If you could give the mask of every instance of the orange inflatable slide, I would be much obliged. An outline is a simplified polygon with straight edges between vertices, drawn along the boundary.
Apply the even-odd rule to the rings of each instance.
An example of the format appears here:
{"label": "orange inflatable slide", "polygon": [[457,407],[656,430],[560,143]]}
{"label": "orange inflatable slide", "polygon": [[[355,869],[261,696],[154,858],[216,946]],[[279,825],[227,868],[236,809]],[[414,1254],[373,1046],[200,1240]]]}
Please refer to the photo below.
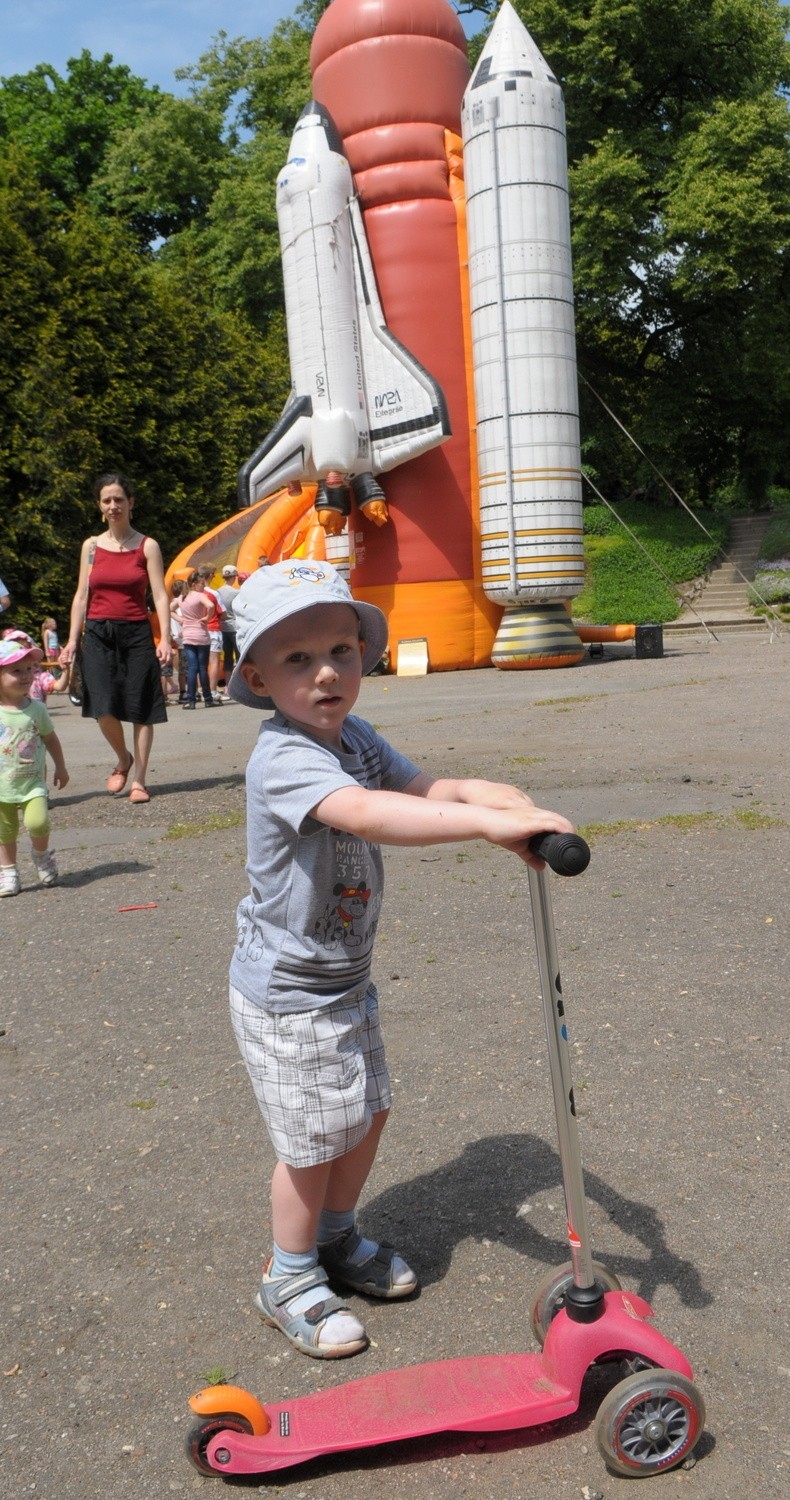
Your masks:
{"label": "orange inflatable slide", "polygon": [[220,574],[223,566],[233,564],[242,573],[253,573],[264,559],[273,562],[294,556],[323,559],[325,555],[325,533],[318,523],[314,508],[316,489],[315,485],[304,485],[295,495],[285,488],[237,513],[182,549],[166,571],[168,590],[175,579],[185,579],[197,567],[212,566],[215,574]]}

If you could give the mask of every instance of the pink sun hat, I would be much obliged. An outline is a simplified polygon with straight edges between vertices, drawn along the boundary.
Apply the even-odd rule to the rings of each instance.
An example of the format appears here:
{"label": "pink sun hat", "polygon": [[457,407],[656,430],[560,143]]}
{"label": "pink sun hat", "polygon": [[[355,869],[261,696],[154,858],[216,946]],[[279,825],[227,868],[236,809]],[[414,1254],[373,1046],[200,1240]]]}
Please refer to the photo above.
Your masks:
{"label": "pink sun hat", "polygon": [[23,660],[31,655],[36,663],[43,661],[43,652],[27,638],[23,632],[14,632],[0,640],[0,668],[11,666]]}

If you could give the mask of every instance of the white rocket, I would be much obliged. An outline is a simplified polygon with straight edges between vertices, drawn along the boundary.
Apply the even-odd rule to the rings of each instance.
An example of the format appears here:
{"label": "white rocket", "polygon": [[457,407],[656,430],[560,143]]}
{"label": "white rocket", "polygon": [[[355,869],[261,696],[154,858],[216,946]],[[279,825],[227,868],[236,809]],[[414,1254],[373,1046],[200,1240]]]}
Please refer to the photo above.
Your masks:
{"label": "white rocket", "polygon": [[580,449],[564,104],[559,84],[509,1],[504,1],[463,99],[462,120],[469,248],[470,300],[477,425],[483,587],[488,597],[507,607],[492,658],[500,666],[529,664],[526,656],[561,657],[581,646],[564,608],[544,602],[571,598],[583,587],[583,559]]}
{"label": "white rocket", "polygon": [[320,481],[333,474],[353,485],[361,504],[368,489],[381,494],[371,477],[437,445],[450,434],[445,398],[438,384],[386,328],[360,210],[341,140],[327,111],[313,100],[301,114],[292,137],[289,159],[278,178],[276,202],[281,243],[288,342],[292,381],[291,392],[278,422],[239,473],[241,504],[251,503],[291,481]]}

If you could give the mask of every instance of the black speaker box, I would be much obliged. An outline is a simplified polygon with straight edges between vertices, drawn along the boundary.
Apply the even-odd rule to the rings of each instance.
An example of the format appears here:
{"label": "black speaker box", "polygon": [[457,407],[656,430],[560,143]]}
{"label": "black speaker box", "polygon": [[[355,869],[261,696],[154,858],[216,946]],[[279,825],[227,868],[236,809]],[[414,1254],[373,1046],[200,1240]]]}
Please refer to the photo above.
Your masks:
{"label": "black speaker box", "polygon": [[644,624],[636,626],[635,647],[635,658],[658,658],[663,657],[663,627],[659,624]]}

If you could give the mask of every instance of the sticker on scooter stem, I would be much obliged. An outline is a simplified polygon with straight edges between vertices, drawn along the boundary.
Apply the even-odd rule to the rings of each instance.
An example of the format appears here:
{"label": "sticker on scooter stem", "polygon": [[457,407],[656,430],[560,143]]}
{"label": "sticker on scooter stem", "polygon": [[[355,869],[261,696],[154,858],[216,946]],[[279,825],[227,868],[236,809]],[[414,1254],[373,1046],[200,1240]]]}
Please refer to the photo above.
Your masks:
{"label": "sticker on scooter stem", "polygon": [[568,1237],[568,1241],[571,1248],[580,1249],[582,1243],[577,1233],[568,1221],[567,1227]]}

